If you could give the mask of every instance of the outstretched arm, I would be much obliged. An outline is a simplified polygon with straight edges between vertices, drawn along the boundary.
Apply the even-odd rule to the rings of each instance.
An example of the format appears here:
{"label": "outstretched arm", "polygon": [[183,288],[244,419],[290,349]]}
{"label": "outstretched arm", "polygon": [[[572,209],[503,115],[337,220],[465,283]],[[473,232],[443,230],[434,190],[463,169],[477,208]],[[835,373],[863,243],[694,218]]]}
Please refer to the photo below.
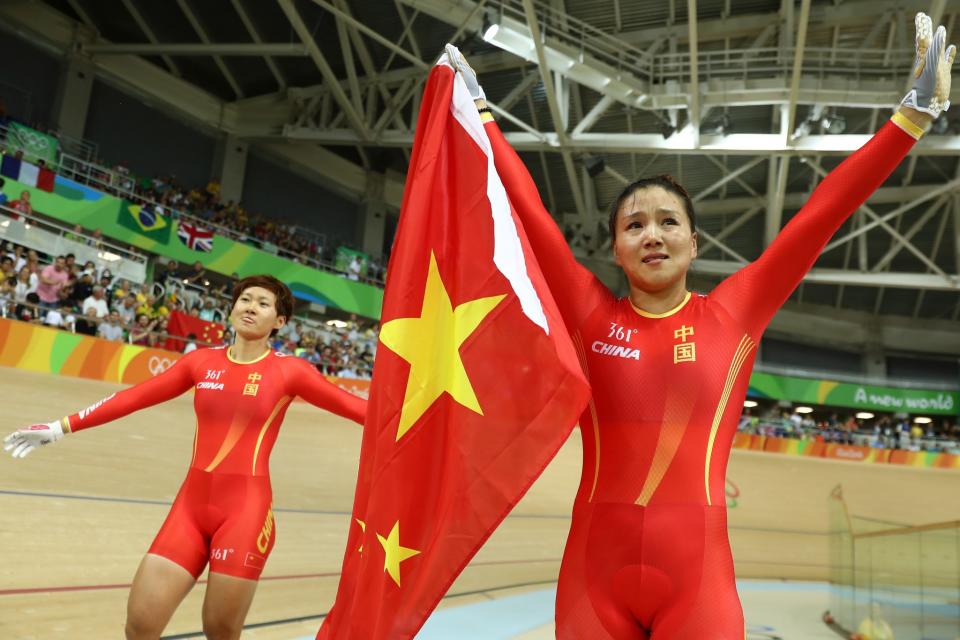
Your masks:
{"label": "outstretched arm", "polygon": [[942,110],[949,106],[950,70],[956,47],[945,48],[945,31],[941,26],[931,40],[930,18],[917,14],[917,75],[915,85],[892,118],[869,142],[834,169],[820,184],[803,207],[784,228],[758,260],[733,275],[718,286],[713,295],[729,312],[743,322],[751,336],[757,339],[779,307],[783,304],[813,265],[828,241],[852,213],[884,182]]}
{"label": "outstretched arm", "polygon": [[16,457],[24,457],[36,447],[58,441],[66,434],[107,423],[139,410],[171,399],[183,393],[193,385],[192,354],[188,354],[176,362],[166,371],[144,382],[114,393],[84,409],[51,423],[37,424],[15,431],[4,439],[4,449]]}
{"label": "outstretched arm", "polygon": [[365,420],[367,405],[367,401],[344,390],[330,382],[311,365],[298,357],[295,361],[295,374],[290,376],[293,392],[311,404],[363,425]]}

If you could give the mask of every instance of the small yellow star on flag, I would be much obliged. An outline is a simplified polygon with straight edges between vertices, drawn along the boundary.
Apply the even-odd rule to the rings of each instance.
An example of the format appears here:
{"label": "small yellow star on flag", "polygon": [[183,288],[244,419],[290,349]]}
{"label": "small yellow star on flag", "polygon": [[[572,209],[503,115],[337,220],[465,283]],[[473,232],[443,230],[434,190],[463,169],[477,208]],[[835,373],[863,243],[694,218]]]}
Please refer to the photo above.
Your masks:
{"label": "small yellow star on flag", "polygon": [[384,571],[388,573],[397,585],[400,586],[400,564],[404,561],[420,553],[419,550],[404,547],[400,545],[399,521],[396,522],[386,539],[378,533],[377,537],[385,552]]}
{"label": "small yellow star on flag", "polygon": [[482,416],[482,410],[460,356],[459,348],[506,295],[481,298],[465,302],[454,308],[440,275],[435,256],[432,251],[420,317],[400,318],[385,322],[380,333],[380,341],[392,351],[409,363],[410,367],[396,440],[400,439],[445,391],[457,402]]}
{"label": "small yellow star on flag", "polygon": [[[355,518],[355,520],[358,524],[360,527],[362,532],[365,533],[365,528],[366,526],[364,521]],[[362,554],[363,550],[363,544],[361,543],[362,544],[358,547],[357,551]]]}

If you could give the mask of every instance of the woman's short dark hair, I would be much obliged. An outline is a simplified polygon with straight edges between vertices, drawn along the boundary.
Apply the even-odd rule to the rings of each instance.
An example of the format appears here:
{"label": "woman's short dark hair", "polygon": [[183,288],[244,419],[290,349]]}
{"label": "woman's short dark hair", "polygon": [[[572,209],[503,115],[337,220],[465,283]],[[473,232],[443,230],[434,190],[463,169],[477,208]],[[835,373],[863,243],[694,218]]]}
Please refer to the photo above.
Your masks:
{"label": "woman's short dark hair", "polygon": [[669,192],[674,194],[682,201],[693,232],[696,232],[696,221],[693,203],[686,189],[669,174],[662,174],[651,177],[640,179],[626,186],[614,201],[610,204],[608,226],[612,242],[616,237],[616,227],[617,215],[624,202],[637,191],[652,187],[660,187]]}
{"label": "woman's short dark hair", "polygon": [[[254,287],[261,287],[275,294],[275,306],[278,317],[282,316],[288,321],[292,318],[294,307],[294,302],[292,293],[288,286],[278,279],[270,275],[254,275],[242,279],[233,286],[231,308],[235,306],[238,299],[245,290]],[[270,334],[274,335],[276,331]]]}

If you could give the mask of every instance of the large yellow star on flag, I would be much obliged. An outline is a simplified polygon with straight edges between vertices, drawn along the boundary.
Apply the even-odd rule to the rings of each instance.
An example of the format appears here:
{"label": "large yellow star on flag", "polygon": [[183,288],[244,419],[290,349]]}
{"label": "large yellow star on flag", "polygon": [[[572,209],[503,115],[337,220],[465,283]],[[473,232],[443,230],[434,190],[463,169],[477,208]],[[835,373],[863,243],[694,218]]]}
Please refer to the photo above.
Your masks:
{"label": "large yellow star on flag", "polygon": [[400,586],[400,564],[404,561],[420,553],[419,550],[412,549],[401,546],[399,542],[400,537],[399,526],[399,521],[396,522],[386,539],[378,533],[377,537],[385,552],[384,571],[388,573],[397,585]]}
{"label": "large yellow star on flag", "polygon": [[448,393],[455,401],[479,414],[483,413],[460,356],[459,347],[506,295],[494,296],[467,301],[454,308],[440,275],[435,256],[432,251],[420,317],[401,318],[386,322],[381,328],[380,339],[383,344],[409,363],[410,367],[396,440],[400,439],[444,392]]}

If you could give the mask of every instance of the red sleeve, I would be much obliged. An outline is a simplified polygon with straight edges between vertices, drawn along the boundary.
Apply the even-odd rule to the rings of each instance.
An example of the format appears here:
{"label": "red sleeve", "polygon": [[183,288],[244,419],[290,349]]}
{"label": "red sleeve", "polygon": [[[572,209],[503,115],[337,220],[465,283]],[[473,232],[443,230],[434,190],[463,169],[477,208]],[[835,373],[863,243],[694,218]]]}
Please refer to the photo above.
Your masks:
{"label": "red sleeve", "polygon": [[572,334],[599,304],[612,295],[605,285],[587,269],[578,263],[562,233],[542,203],[537,188],[523,162],[505,139],[494,121],[484,124],[492,146],[497,172],[504,186],[514,210],[518,216],[560,312]]}
{"label": "red sleeve", "polygon": [[146,381],[115,393],[76,413],[61,419],[66,431],[76,431],[104,424],[139,410],[164,402],[182,394],[194,385],[193,364],[201,351],[196,351],[179,359],[166,371]]}
{"label": "red sleeve", "polygon": [[328,381],[317,369],[302,359],[290,356],[290,360],[294,363],[295,370],[288,376],[294,393],[313,405],[363,425],[365,420],[367,405],[367,401],[344,390],[338,386]]}
{"label": "red sleeve", "polygon": [[729,312],[744,324],[751,337],[757,340],[774,314],[780,308],[813,265],[828,241],[853,212],[880,186],[908,153],[916,140],[892,123],[887,123],[871,140],[836,167],[816,188],[808,201],[783,229],[758,259],[723,281],[711,295]]}

